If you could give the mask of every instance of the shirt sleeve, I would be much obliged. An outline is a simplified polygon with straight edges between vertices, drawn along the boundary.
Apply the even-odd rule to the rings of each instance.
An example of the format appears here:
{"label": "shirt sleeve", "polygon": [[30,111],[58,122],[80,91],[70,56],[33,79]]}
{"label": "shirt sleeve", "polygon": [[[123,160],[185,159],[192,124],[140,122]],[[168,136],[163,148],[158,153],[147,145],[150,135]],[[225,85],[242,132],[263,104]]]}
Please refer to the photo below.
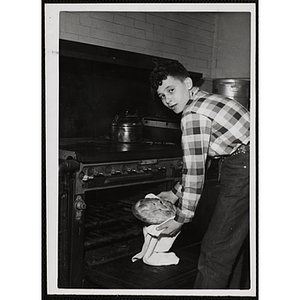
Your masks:
{"label": "shirt sleeve", "polygon": [[182,181],[179,182],[178,181],[174,187],[173,187],[172,191],[177,197],[178,198],[182,198],[182,191],[181,193],[182,187]]}
{"label": "shirt sleeve", "polygon": [[204,184],[205,170],[205,164],[207,156],[210,139],[211,127],[211,122],[209,118],[195,113],[190,112],[183,116],[181,121],[182,131],[183,164],[182,177],[182,182],[177,184],[172,191],[179,197],[179,202],[176,215],[175,220],[182,223],[188,223],[193,219],[197,205],[202,194]]}

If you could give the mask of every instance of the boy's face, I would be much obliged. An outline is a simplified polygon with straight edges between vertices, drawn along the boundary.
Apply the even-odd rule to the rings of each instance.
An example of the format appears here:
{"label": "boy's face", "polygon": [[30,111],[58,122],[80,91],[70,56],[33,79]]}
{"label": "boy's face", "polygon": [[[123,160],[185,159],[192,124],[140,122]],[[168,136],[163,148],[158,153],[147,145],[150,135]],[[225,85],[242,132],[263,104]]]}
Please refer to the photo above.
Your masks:
{"label": "boy's face", "polygon": [[190,77],[188,77],[182,81],[171,76],[168,76],[167,79],[163,80],[161,85],[157,88],[157,93],[160,98],[165,106],[172,110],[177,114],[182,112],[185,106],[189,99],[189,91],[192,87],[192,81]]}

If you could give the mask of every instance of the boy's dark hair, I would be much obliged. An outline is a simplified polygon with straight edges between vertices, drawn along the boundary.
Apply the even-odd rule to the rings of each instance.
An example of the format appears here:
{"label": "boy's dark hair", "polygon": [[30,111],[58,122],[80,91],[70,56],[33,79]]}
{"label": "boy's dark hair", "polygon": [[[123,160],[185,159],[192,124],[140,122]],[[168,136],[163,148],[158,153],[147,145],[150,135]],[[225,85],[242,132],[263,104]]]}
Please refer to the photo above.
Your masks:
{"label": "boy's dark hair", "polygon": [[188,71],[186,69],[182,64],[177,61],[168,61],[161,64],[157,65],[150,75],[150,82],[151,88],[153,92],[156,92],[158,88],[162,83],[163,80],[167,79],[168,76],[171,76],[177,79],[182,80],[186,79],[189,75]]}

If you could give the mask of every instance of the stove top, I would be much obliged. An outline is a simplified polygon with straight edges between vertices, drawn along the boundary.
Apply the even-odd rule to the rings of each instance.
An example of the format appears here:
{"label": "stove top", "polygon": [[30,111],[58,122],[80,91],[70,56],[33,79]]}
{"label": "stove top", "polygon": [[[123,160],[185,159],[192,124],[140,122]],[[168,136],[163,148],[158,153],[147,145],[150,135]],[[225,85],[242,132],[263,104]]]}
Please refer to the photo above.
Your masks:
{"label": "stove top", "polygon": [[167,158],[182,157],[182,150],[180,145],[173,143],[154,142],[152,141],[146,140],[140,143],[116,143],[106,139],[84,138],[62,138],[59,142],[59,159],[65,159],[72,158],[83,163],[94,163],[124,161],[140,159]]}

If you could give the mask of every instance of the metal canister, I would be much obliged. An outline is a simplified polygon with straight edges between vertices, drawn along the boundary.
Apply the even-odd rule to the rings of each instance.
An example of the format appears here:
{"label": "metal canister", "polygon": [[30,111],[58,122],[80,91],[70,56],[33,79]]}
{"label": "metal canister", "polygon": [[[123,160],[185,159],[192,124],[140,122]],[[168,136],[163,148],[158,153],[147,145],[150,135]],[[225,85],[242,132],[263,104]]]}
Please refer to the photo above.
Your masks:
{"label": "metal canister", "polygon": [[141,142],[143,138],[143,134],[142,133],[143,129],[143,125],[141,121],[138,117],[134,115],[130,115],[126,114],[125,116],[115,116],[115,117],[111,124],[111,137],[112,141],[116,142],[125,143],[132,143]]}
{"label": "metal canister", "polygon": [[249,108],[250,92],[250,80],[248,79],[241,79],[235,78],[237,79],[225,78],[221,78],[217,79],[213,79],[213,93],[220,94],[237,101],[241,104],[248,109]]}

